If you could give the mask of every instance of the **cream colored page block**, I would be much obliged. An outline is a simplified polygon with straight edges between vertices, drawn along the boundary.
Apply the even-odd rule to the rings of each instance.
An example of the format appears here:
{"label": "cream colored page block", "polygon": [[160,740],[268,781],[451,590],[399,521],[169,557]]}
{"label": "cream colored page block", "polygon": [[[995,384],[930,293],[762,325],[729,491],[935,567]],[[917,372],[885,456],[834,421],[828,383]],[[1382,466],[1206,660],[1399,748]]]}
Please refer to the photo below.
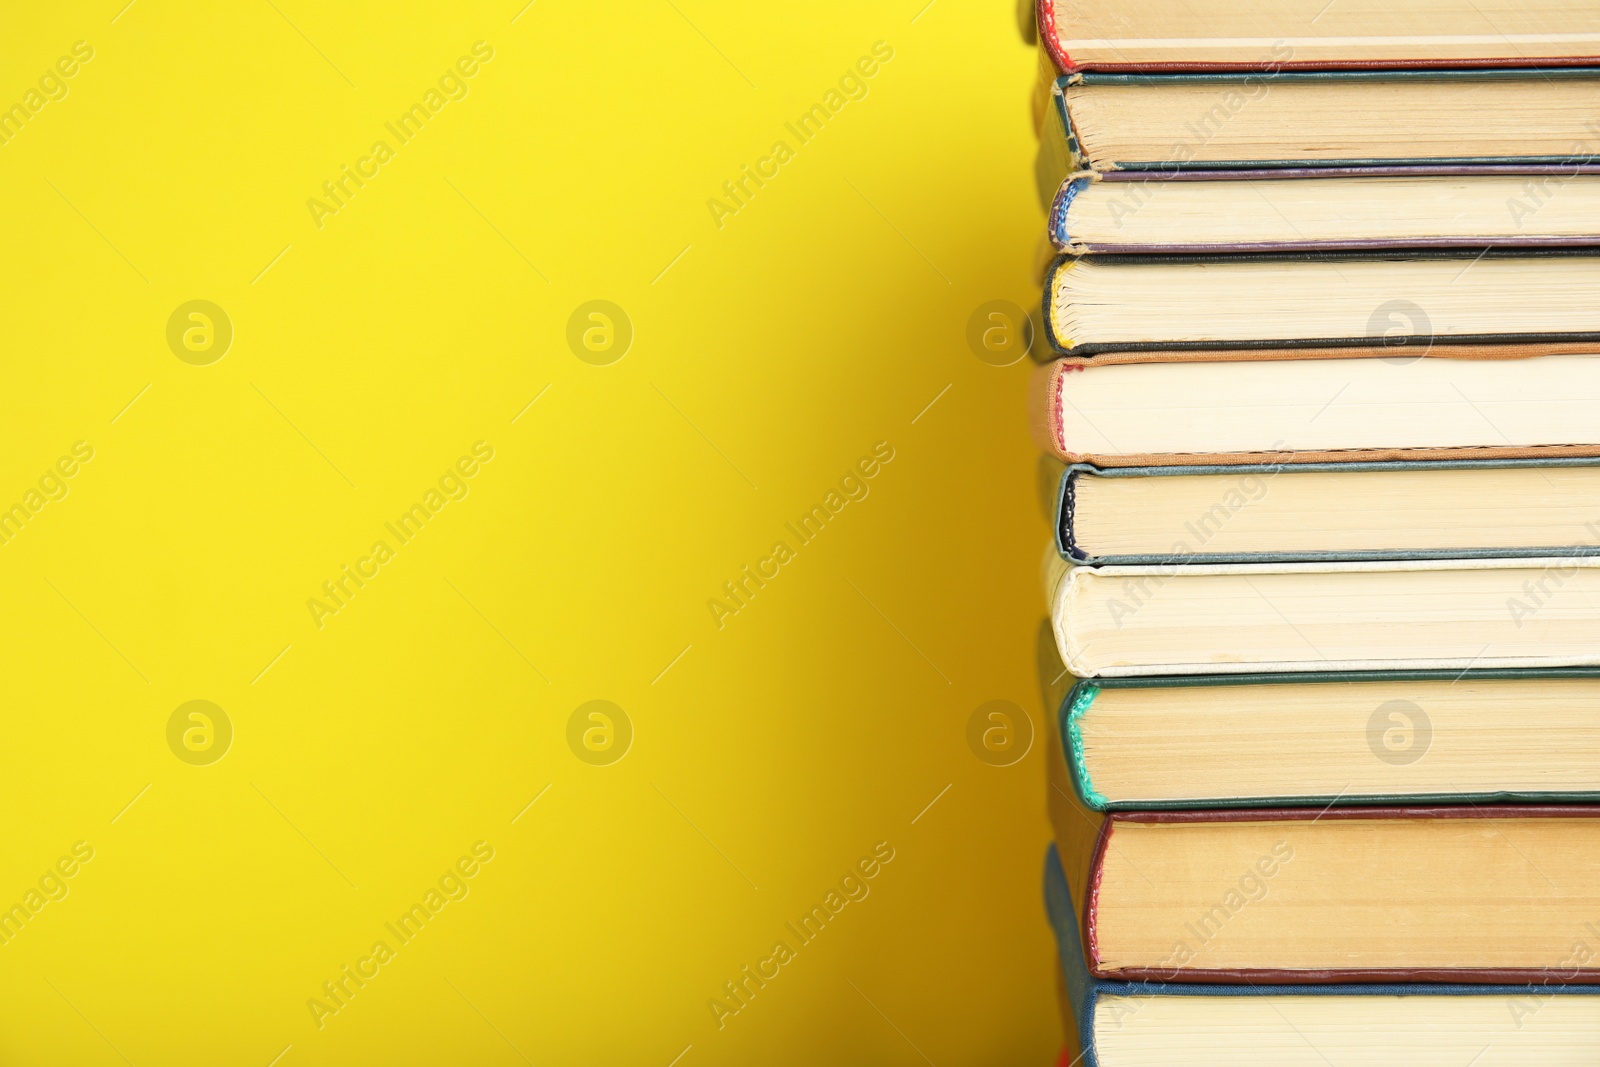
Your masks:
{"label": "cream colored page block", "polygon": [[[1381,336],[1392,325],[1439,337],[1510,333],[1548,334],[1600,330],[1600,257],[1484,258],[1475,263],[1468,257],[1425,260],[1372,259],[1298,262],[1258,259],[1205,262],[1126,263],[1093,259],[1080,260],[1055,274],[1052,313],[1057,335],[1081,343],[1279,339],[1330,339]],[[1412,320],[1392,323],[1386,308]]]}
{"label": "cream colored page block", "polygon": [[1600,910],[1600,819],[1458,819],[1423,820],[1327,819],[1313,822],[1115,823],[1106,856],[1097,907],[1100,963],[1109,972],[1141,966],[1180,969],[1409,969],[1414,968],[1573,969],[1572,946]]}
{"label": "cream colored page block", "polygon": [[[1406,364],[1379,359],[1254,361],[1222,365],[1192,363],[1108,365],[1070,376],[1061,386],[1063,443],[1068,453],[1097,455],[1341,449],[1559,445],[1600,442],[1600,356],[1560,355],[1528,360],[1415,360]],[[1352,330],[1350,321],[1316,322],[1314,329]],[[1264,275],[1251,281],[1260,291],[1276,293]],[[1155,307],[1151,316],[1164,317],[1173,312]]]}
{"label": "cream colored page block", "polygon": [[1207,553],[1359,550],[1382,548],[1408,552],[1460,547],[1509,549],[1585,545],[1600,547],[1600,466],[1565,467],[1359,471],[1244,473],[1115,478],[1080,474],[1075,480],[1074,530],[1078,544],[1094,555],[1153,555],[1182,550]]}
{"label": "cream colored page block", "polygon": [[1093,246],[1110,244],[1326,242],[1413,238],[1540,237],[1588,237],[1600,230],[1600,177],[1522,177],[1376,178],[1226,182],[1096,181],[1078,193],[1067,212],[1066,229],[1073,239]]}
{"label": "cream colored page block", "polygon": [[1441,668],[1589,665],[1600,663],[1600,571],[1592,558],[1518,561],[1440,561],[1409,564],[1313,564],[1270,566],[1194,566],[1170,568],[1074,568],[1060,585],[1055,618],[1064,661],[1078,676],[1235,672],[1254,670],[1358,670],[1405,666]]}
{"label": "cream colored page block", "polygon": [[1349,1067],[1566,1067],[1590,1067],[1600,1059],[1600,997],[1581,995],[1517,998],[1502,996],[1329,996],[1147,997],[1102,997],[1095,1003],[1095,1035],[1101,1067]]}
{"label": "cream colored page block", "polygon": [[1487,4],[1463,4],[1456,0],[1412,0],[1402,5],[1363,0],[1326,5],[1322,0],[1251,0],[1195,4],[1174,0],[1053,0],[1057,24],[1073,59],[1079,63],[1169,62],[1264,63],[1273,61],[1318,62],[1363,56],[1388,60],[1449,59],[1508,56],[1525,60],[1600,53],[1600,9],[1584,0],[1508,0]]}
{"label": "cream colored page block", "polygon": [[1600,792],[1600,679],[1549,678],[1536,680],[1482,680],[1112,689],[1102,690],[1078,722],[1093,789],[1115,800],[1312,796],[1316,797],[1511,792]]}
{"label": "cream colored page block", "polygon": [[1068,109],[1082,150],[1097,167],[1120,162],[1168,161],[1335,160],[1378,158],[1486,158],[1520,156],[1568,158],[1578,146],[1593,141],[1595,81],[1581,78],[1507,81],[1502,79],[1382,81],[1272,81],[1263,76],[1253,83],[1176,83],[1159,86],[1078,85],[1067,90]]}

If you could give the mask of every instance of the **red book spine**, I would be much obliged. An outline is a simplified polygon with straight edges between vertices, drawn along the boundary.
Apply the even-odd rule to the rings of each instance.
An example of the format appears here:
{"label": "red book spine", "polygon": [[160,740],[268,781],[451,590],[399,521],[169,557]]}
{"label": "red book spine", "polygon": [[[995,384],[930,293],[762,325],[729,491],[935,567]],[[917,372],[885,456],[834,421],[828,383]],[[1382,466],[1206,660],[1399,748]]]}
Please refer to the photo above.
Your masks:
{"label": "red book spine", "polygon": [[1055,0],[1037,0],[1036,13],[1040,38],[1047,52],[1059,71],[1064,74],[1071,73],[1076,69],[1074,62],[1064,49],[1058,36],[1055,18]]}

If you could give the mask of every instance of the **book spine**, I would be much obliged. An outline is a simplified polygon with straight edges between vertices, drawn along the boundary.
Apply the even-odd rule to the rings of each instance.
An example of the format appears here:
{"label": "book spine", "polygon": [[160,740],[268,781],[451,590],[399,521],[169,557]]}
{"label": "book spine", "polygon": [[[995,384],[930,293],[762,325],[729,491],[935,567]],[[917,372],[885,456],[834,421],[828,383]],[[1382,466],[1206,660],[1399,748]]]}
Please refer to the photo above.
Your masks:
{"label": "book spine", "polygon": [[1104,871],[1104,863],[1116,822],[1115,817],[1107,817],[1102,821],[1089,862],[1082,919],[1084,960],[1090,976],[1098,980],[1106,977],[1101,971],[1098,950],[1097,914],[1099,897]]}
{"label": "book spine", "polygon": [[1078,920],[1058,849],[1052,844],[1047,850],[1044,884],[1048,916],[1057,936],[1057,946],[1066,998],[1072,1011],[1072,1019],[1062,1021],[1076,1029],[1081,1051],[1080,1067],[1099,1067],[1094,1040],[1094,1018],[1098,984],[1088,971],[1079,932]]}
{"label": "book spine", "polygon": [[1082,159],[1065,113],[1060,85],[1052,81],[1045,99],[1035,166],[1036,190],[1041,208],[1047,212],[1052,212],[1058,195],[1062,192],[1064,184],[1077,174],[1085,172],[1087,168]]}
{"label": "book spine", "polygon": [[1035,368],[1028,392],[1029,425],[1036,444],[1041,450],[1070,463],[1073,458],[1065,453],[1062,421],[1061,378],[1071,365],[1059,360]]}
{"label": "book spine", "polygon": [[1084,242],[1075,242],[1071,235],[1068,223],[1068,215],[1074,200],[1099,177],[1092,172],[1076,172],[1067,178],[1061,185],[1051,205],[1048,227],[1052,242],[1059,252],[1070,255],[1081,255],[1093,250]]}
{"label": "book spine", "polygon": [[1093,811],[1104,812],[1108,809],[1108,799],[1094,790],[1086,760],[1081,728],[1081,721],[1101,691],[1100,687],[1089,681],[1080,681],[1074,687],[1060,711],[1066,761],[1075,792],[1084,805]]}
{"label": "book spine", "polygon": [[1076,563],[1092,564],[1100,561],[1077,543],[1074,526],[1076,518],[1076,490],[1078,477],[1086,472],[1093,474],[1097,469],[1088,464],[1074,463],[1063,472],[1057,497],[1057,520],[1056,524],[1057,548],[1063,558]]}
{"label": "book spine", "polygon": [[1056,23],[1055,0],[1037,0],[1035,11],[1040,39],[1058,70],[1064,74],[1076,71],[1075,63],[1067,52],[1059,36]]}
{"label": "book spine", "polygon": [[1077,136],[1066,94],[1067,86],[1081,82],[1084,76],[1076,74],[1059,77],[1052,90],[1051,98],[1058,121],[1059,138],[1065,150],[1065,156],[1073,170],[1094,170],[1093,166],[1084,152]]}
{"label": "book spine", "polygon": [[1076,345],[1072,338],[1060,336],[1056,328],[1054,308],[1057,302],[1057,295],[1060,284],[1058,280],[1063,273],[1074,265],[1075,260],[1068,257],[1059,257],[1049,268],[1046,275],[1042,298],[1042,318],[1046,340],[1053,351],[1062,354],[1070,354]]}

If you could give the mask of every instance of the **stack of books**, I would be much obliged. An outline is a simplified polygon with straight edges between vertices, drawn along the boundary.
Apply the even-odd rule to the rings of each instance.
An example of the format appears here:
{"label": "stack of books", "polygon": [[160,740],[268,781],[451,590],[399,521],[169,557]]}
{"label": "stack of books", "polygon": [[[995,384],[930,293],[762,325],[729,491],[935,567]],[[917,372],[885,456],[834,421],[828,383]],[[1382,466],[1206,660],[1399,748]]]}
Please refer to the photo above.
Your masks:
{"label": "stack of books", "polygon": [[1600,971],[1600,2],[1546,0],[1487,6],[1467,0],[1040,0],[1039,170],[1054,257],[1043,272],[1043,332],[1052,350],[1034,378],[1034,426],[1061,469],[1040,661],[1055,720],[1046,896],[1059,947],[1070,1062],[1092,1067],[1534,1066],[1600,1064]]}

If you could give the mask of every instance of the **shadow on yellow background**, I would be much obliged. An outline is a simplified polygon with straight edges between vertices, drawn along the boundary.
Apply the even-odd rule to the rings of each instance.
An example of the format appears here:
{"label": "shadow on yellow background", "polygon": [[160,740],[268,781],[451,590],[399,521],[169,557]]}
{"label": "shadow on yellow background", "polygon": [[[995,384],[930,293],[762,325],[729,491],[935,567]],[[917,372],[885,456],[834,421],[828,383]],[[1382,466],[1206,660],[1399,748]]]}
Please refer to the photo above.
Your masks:
{"label": "shadow on yellow background", "polygon": [[[1022,401],[1029,363],[991,367],[968,349],[967,320],[986,301],[1029,303],[1037,231],[1027,100],[1034,63],[1003,0],[778,5],[684,0],[386,5],[108,0],[6,12],[0,53],[1,173],[7,230],[0,270],[0,508],[5,714],[0,760],[0,1060],[8,1064],[957,1064],[1046,1063],[1059,1042],[1041,890],[1044,724],[1032,664],[1043,531]],[[1019,763],[994,767],[968,746],[969,719],[992,699],[1027,708],[1037,737]]]}

